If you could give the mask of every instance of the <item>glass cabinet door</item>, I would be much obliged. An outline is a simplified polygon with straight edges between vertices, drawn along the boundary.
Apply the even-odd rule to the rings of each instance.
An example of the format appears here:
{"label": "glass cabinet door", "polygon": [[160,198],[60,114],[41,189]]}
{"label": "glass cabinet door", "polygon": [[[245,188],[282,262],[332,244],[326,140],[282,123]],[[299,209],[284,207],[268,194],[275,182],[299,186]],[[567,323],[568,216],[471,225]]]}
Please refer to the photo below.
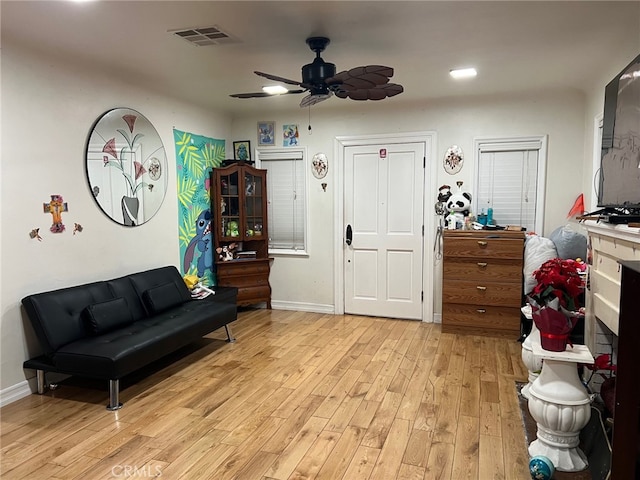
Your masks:
{"label": "glass cabinet door", "polygon": [[220,193],[220,231],[219,233],[222,238],[238,239],[241,235],[240,213],[240,189],[239,174],[237,170],[220,176],[217,188]]}
{"label": "glass cabinet door", "polygon": [[[263,259],[268,257],[267,194],[267,171],[244,165],[237,164],[215,169],[211,174],[212,184],[211,208],[214,220],[213,232],[216,251],[232,244],[238,249],[236,253],[243,252],[244,254],[240,259],[254,258]],[[229,260],[218,258],[220,262]]]}
{"label": "glass cabinet door", "polygon": [[266,192],[263,184],[263,180],[262,176],[255,175],[246,170],[244,178],[245,195],[244,199],[245,203],[244,228],[243,234],[248,241],[256,237],[261,238],[263,234],[264,217],[263,204],[263,196]]}

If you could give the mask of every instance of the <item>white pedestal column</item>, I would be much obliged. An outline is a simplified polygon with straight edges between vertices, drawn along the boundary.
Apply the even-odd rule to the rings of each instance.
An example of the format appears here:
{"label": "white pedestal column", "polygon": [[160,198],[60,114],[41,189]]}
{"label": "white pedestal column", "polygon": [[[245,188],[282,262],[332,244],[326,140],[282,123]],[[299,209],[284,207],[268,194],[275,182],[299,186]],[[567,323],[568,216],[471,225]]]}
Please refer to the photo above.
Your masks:
{"label": "white pedestal column", "polygon": [[540,333],[535,323],[532,318],[531,308],[529,304],[521,308],[523,314],[527,319],[532,320],[532,327],[530,332],[522,343],[522,347],[521,358],[528,371],[528,383],[521,389],[521,393],[527,400],[530,398],[529,391],[531,386],[537,377],[538,377],[542,367],[542,359],[533,354],[532,344],[536,343],[540,344]]}
{"label": "white pedestal column", "polygon": [[555,352],[544,350],[539,343],[532,342],[532,353],[543,360],[542,372],[529,388],[529,410],[537,425],[537,439],[531,443],[528,450],[531,456],[542,455],[548,457],[558,471],[574,472],[585,469],[588,465],[586,457],[578,447],[580,430],[588,423],[591,413],[589,395],[580,381],[577,369],[577,363],[593,363],[594,359],[586,345],[576,345],[569,347],[563,352]]}

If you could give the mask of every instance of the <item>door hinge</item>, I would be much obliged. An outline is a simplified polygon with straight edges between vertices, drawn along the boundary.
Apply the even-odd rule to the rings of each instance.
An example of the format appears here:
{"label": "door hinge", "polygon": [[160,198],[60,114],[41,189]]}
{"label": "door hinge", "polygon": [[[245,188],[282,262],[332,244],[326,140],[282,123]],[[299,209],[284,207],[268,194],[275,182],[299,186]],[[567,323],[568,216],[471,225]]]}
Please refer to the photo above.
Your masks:
{"label": "door hinge", "polygon": [[426,156],[424,156],[423,159],[423,169],[426,168]]}
{"label": "door hinge", "polygon": [[422,235],[424,238],[424,225],[422,225]]}
{"label": "door hinge", "polygon": [[424,300],[424,291],[421,291],[421,302],[425,301]]}

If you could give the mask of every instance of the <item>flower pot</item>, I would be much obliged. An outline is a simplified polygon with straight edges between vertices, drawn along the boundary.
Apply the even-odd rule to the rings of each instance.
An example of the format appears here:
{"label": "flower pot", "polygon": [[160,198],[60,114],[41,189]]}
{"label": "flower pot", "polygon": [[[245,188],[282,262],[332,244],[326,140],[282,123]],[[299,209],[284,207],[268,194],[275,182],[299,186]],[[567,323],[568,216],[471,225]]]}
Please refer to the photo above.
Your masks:
{"label": "flower pot", "polygon": [[568,343],[568,339],[569,335],[567,334],[560,335],[556,334],[552,334],[547,332],[540,332],[541,338],[541,345],[544,350],[559,352],[565,351]]}
{"label": "flower pot", "polygon": [[559,352],[564,351],[569,341],[569,334],[577,322],[578,317],[569,316],[563,311],[546,306],[539,309],[534,317],[534,321],[540,332],[541,347],[545,350]]}

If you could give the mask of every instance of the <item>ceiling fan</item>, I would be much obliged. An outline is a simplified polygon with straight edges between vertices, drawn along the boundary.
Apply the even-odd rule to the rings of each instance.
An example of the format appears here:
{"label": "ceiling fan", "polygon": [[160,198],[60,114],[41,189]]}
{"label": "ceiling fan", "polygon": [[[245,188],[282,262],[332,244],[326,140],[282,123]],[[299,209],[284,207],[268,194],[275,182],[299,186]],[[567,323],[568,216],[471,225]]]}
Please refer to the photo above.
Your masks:
{"label": "ceiling fan", "polygon": [[[302,89],[290,90],[282,94],[297,94],[309,92],[300,103],[301,107],[311,106],[329,98],[334,94],[340,98],[350,98],[354,100],[379,100],[397,95],[403,92],[402,85],[388,82],[394,73],[393,68],[379,65],[370,65],[357,67],[337,73],[335,64],[324,61],[320,55],[331,41],[325,37],[310,37],[305,41],[311,50],[317,54],[313,62],[302,67],[302,81],[300,82],[258,71],[253,72],[259,76],[278,82],[302,87]],[[244,93],[229,95],[235,98],[256,98],[274,96],[273,94],[264,92]]]}

